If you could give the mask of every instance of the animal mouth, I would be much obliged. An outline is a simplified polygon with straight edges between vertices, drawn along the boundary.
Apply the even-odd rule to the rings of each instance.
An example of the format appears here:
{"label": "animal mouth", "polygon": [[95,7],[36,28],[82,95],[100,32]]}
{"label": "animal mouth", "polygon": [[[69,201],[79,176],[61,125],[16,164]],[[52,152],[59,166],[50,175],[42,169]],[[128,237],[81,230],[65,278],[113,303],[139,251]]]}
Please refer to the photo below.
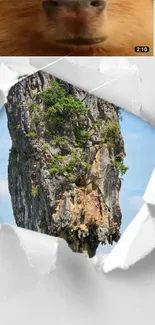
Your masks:
{"label": "animal mouth", "polygon": [[91,39],[81,38],[68,39],[64,40],[58,40],[57,43],[72,45],[75,45],[80,46],[97,44],[105,41],[106,39],[106,37],[101,37],[99,38],[95,38]]}

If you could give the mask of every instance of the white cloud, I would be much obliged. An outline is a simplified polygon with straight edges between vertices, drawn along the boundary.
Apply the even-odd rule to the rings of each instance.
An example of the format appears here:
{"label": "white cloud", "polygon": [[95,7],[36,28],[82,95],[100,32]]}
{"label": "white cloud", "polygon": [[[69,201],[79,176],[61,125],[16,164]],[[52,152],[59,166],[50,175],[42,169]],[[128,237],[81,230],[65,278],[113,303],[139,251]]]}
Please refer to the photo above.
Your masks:
{"label": "white cloud", "polygon": [[132,132],[134,133],[129,133],[125,135],[125,140],[137,140],[141,138],[142,138],[143,134],[144,133],[136,133]]}
{"label": "white cloud", "polygon": [[6,180],[0,180],[0,197],[4,197],[9,196],[8,183],[8,181]]}

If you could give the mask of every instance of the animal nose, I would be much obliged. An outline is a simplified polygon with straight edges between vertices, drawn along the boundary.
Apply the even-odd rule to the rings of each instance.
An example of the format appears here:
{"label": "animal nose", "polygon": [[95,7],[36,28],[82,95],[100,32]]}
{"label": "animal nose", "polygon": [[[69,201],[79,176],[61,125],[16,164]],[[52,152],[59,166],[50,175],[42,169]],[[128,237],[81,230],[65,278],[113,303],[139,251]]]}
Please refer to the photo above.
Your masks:
{"label": "animal nose", "polygon": [[86,8],[91,8],[89,7],[96,9],[104,10],[106,4],[106,0],[69,0],[43,0],[43,6],[44,10],[48,13],[59,8],[64,8],[73,10],[79,8],[79,9]]}

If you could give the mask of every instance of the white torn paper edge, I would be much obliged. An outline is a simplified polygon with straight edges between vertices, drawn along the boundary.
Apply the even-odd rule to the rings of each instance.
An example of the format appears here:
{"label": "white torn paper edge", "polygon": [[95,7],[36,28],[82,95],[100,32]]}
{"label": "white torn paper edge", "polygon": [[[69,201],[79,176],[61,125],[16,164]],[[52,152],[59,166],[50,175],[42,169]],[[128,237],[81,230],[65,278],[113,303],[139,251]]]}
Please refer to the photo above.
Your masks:
{"label": "white torn paper edge", "polygon": [[6,102],[9,89],[15,84],[17,83],[19,78],[26,75],[30,75],[36,72],[39,69],[37,69],[29,64],[29,59],[27,58],[13,58],[9,57],[11,58],[0,58],[0,110],[4,103]]}
{"label": "white torn paper edge", "polygon": [[1,58],[0,63],[0,91],[2,97],[2,91],[5,96],[1,100],[1,106],[5,102],[7,93],[10,87],[18,81],[18,77],[25,74],[29,75],[41,69],[80,88],[106,100],[130,112],[139,116],[152,125],[155,126],[155,96],[154,92],[155,76],[152,72],[155,68],[155,58],[102,58],[98,57],[94,58],[66,57],[62,58],[42,57],[34,57],[30,58],[22,57],[18,63],[18,58]]}
{"label": "white torn paper edge", "polygon": [[[63,58],[56,58],[44,57],[38,58],[33,58],[20,58],[20,65],[17,64],[17,58],[4,58],[4,63],[0,60],[0,102],[1,106],[4,104],[8,91],[12,85],[18,82],[18,77],[26,73],[29,75],[41,69],[80,88],[106,100],[137,115],[155,127],[155,95],[153,86],[155,77],[151,70],[155,67],[155,58],[74,58],[67,57]],[[106,259],[104,258],[104,265],[103,270],[107,272],[117,267],[125,269],[150,252],[154,246],[154,241],[150,241],[148,246],[143,245],[141,249],[137,248],[137,252],[133,257],[129,248],[131,243],[136,240],[140,244],[138,234],[142,232],[141,228],[144,223],[147,231],[151,231],[152,239],[154,228],[151,224],[150,214],[154,211],[152,207],[153,196],[149,207],[146,200],[143,207],[124,233],[121,239]]]}
{"label": "white torn paper edge", "polygon": [[154,278],[155,266],[155,252],[149,257],[136,264],[124,272],[120,270],[107,274],[96,271],[90,259],[85,255],[72,252],[65,241],[61,239],[37,233],[6,224],[1,224],[0,229],[0,315],[1,323],[7,325],[28,325],[80,325],[92,325],[104,322],[109,325],[121,325],[134,323],[144,325],[146,324],[146,318],[149,325],[154,325],[155,276]]}
{"label": "white torn paper edge", "polygon": [[43,58],[30,58],[30,64],[39,69],[41,68],[45,71],[78,87],[110,102],[142,118],[155,127],[155,95],[154,91],[155,75],[151,72],[155,70],[155,58],[150,58],[102,58],[98,57],[94,58],[84,58],[76,57],[72,58],[68,57],[55,59],[49,57]]}

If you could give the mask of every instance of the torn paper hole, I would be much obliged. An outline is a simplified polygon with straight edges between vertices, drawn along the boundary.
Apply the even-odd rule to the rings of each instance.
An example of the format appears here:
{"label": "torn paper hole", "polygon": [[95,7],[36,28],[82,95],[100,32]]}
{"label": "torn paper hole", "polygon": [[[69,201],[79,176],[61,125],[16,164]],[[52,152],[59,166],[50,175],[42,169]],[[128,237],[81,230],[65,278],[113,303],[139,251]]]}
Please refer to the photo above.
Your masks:
{"label": "torn paper hole", "polygon": [[[95,92],[101,91],[99,90],[107,86],[109,87],[110,83],[111,84],[113,88],[111,89],[115,89],[115,85],[113,85],[113,81],[116,81],[116,80],[111,79],[111,74],[109,79],[109,74],[107,74],[106,78],[108,78],[104,81],[103,85],[101,84],[98,86],[92,89],[90,89],[90,92],[94,94],[98,94]],[[131,73],[132,78],[134,75],[134,78],[136,75],[136,82],[137,82],[136,87],[135,87],[137,94],[140,88],[139,77],[139,70],[136,69],[137,77],[134,70],[133,75]],[[119,64],[117,68],[118,69],[123,70],[124,68],[123,74],[129,69],[129,65],[127,65],[124,61],[121,64],[119,60]],[[133,109],[133,113],[134,111],[135,110],[142,106],[140,105],[139,107],[139,102],[135,99],[131,101],[134,102]],[[63,60],[57,60],[56,63],[53,63],[52,66],[55,67],[55,64],[61,64],[58,62],[63,62]],[[111,96],[110,91],[110,90],[106,89],[105,92],[109,96]],[[48,63],[48,67],[45,68],[49,73],[48,69],[52,68],[50,63]],[[131,82],[129,83],[133,88],[134,89],[133,83]],[[122,107],[123,104],[122,99],[121,100],[121,105],[118,105]],[[118,94],[114,94],[116,99],[117,99]],[[112,64],[113,69],[115,65],[113,61]],[[104,72],[108,70],[109,68],[107,69],[103,68]],[[76,68],[78,67],[78,63],[76,61]],[[127,80],[125,78],[126,82],[126,86],[128,84]],[[124,75],[121,75],[121,79],[123,77],[124,79]],[[124,98],[124,102],[128,99]],[[102,74],[102,72],[100,69],[100,74]],[[117,81],[119,79],[116,75]],[[80,65],[80,67],[84,68],[84,67]],[[113,102],[113,98],[110,99],[112,99],[111,101]],[[130,81],[132,81],[132,79],[131,77]],[[120,84],[118,88],[122,87],[120,86]],[[73,63],[73,59],[71,62]],[[142,108],[141,111],[142,112],[143,112]],[[147,113],[145,113],[146,115],[147,117]],[[101,66],[103,67],[102,63]],[[7,86],[8,88],[10,87],[8,86]],[[51,69],[50,72],[52,71]],[[15,82],[17,81],[16,79]],[[109,95],[108,93],[109,90]],[[103,94],[102,95],[104,98]],[[137,112],[136,113],[138,116]],[[127,77],[129,77],[128,75]],[[69,59],[68,60],[69,62]],[[100,62],[101,64],[101,61]],[[94,70],[94,67],[93,68]],[[71,76],[70,77],[71,79]],[[98,78],[97,79],[98,81]],[[130,95],[131,97],[131,94]]]}

